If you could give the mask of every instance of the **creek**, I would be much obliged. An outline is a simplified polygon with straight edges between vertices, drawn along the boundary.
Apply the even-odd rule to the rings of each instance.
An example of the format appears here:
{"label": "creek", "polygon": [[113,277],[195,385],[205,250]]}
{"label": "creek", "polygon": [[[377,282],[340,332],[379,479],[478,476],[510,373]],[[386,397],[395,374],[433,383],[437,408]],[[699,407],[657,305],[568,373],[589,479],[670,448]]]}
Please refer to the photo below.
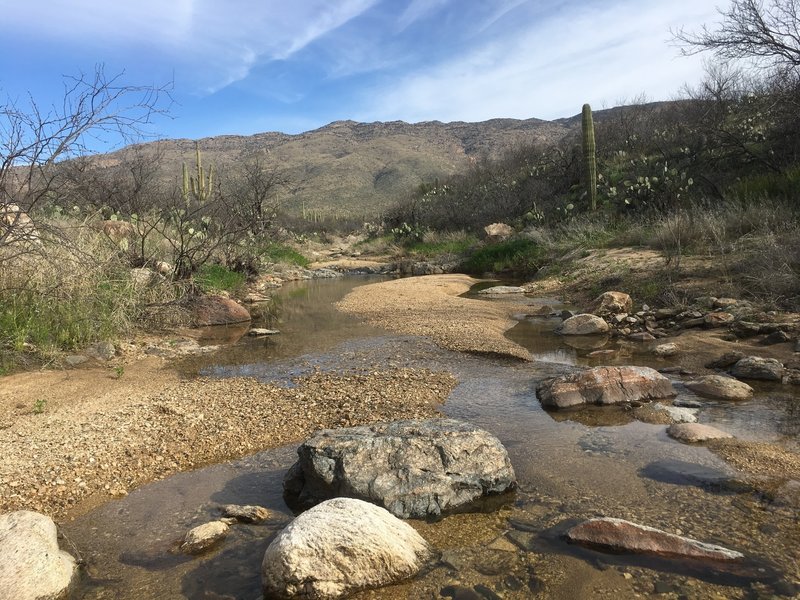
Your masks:
{"label": "creek", "polygon": [[[386,334],[337,311],[332,304],[354,287],[372,280],[354,277],[286,285],[279,294],[283,300],[277,327],[282,333],[263,339],[245,339],[214,354],[197,357],[182,364],[183,373],[227,377],[249,376],[290,386],[290,379],[316,369],[335,371],[357,368],[421,367],[452,372],[460,382],[441,409],[448,416],[469,421],[494,433],[507,447],[520,488],[495,512],[452,515],[434,522],[411,522],[443,555],[439,562],[410,582],[357,594],[358,599],[479,598],[624,598],[663,593],[685,598],[759,597],[792,592],[792,581],[799,579],[800,538],[796,516],[766,509],[763,499],[738,478],[735,472],[706,448],[681,444],[667,437],[664,426],[635,422],[615,408],[554,415],[543,410],[535,396],[536,382],[582,365],[599,364],[587,348],[552,333],[559,320],[547,314],[565,308],[555,299],[504,298],[490,301],[526,303],[520,311],[543,313],[541,317],[523,318],[507,337],[528,348],[537,360],[527,363],[465,355],[442,350],[422,338]],[[86,564],[86,575],[76,596],[83,599],[127,599],[165,598],[258,600],[261,596],[259,571],[265,547],[294,516],[282,500],[282,477],[295,458],[296,445],[267,450],[245,458],[176,475],[142,487],[62,526]],[[668,561],[582,550],[564,543],[560,535],[567,524],[599,515],[623,518],[742,551],[752,560],[737,572],[721,572]],[[743,438],[796,445],[800,422],[797,396],[764,385],[748,403],[703,402],[700,422],[712,422]],[[169,551],[190,527],[218,517],[217,506],[226,503],[263,505],[279,516],[263,525],[235,525],[220,549],[193,559]],[[630,347],[604,363],[670,366]],[[695,397],[674,378],[680,397]]]}

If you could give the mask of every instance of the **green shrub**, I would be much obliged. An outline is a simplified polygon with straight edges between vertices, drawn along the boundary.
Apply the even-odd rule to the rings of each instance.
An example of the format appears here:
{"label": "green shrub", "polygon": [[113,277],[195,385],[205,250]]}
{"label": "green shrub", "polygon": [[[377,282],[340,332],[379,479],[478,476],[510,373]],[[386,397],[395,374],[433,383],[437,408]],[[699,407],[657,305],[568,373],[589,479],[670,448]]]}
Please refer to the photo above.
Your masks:
{"label": "green shrub", "polygon": [[244,274],[232,271],[221,265],[211,264],[202,265],[194,278],[196,284],[205,292],[215,292],[224,291],[233,292],[239,289],[244,285],[246,278]]}
{"label": "green shrub", "polygon": [[532,274],[539,270],[546,262],[547,254],[546,250],[534,241],[526,239],[515,239],[482,247],[469,257],[460,267],[468,273],[482,274],[488,272],[512,272],[520,274]]}
{"label": "green shrub", "polygon": [[462,232],[447,232],[443,233],[431,232],[426,232],[420,241],[410,243],[406,245],[406,252],[409,254],[419,258],[431,258],[443,255],[464,255],[479,244],[478,240],[475,236]]}
{"label": "green shrub", "polygon": [[306,268],[311,263],[308,259],[293,248],[287,245],[278,243],[270,243],[260,248],[261,258],[269,262],[290,264]]}

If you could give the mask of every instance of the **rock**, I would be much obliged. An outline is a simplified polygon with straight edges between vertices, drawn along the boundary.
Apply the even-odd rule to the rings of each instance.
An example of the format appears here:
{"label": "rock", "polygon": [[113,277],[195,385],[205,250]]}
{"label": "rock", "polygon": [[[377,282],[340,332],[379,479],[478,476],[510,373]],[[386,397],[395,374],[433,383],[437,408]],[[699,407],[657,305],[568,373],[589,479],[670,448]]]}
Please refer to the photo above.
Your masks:
{"label": "rock", "polygon": [[475,506],[487,496],[499,494],[513,489],[516,484],[514,471],[504,447],[494,436],[468,423],[451,419],[431,419],[402,421],[318,432],[298,448],[299,459],[286,475],[284,489],[287,500],[305,506],[336,496],[356,497],[376,503],[401,518],[421,518]]}
{"label": "rock", "polygon": [[753,388],[745,383],[733,378],[720,375],[707,375],[685,383],[685,387],[702,396],[719,399],[737,401],[750,399],[753,394]]}
{"label": "rock", "polygon": [[335,498],[322,503],[303,513],[278,534],[266,550],[262,564],[262,583],[265,597],[286,599],[297,598],[308,600],[339,598],[360,589],[379,587],[400,581],[416,574],[431,557],[431,551],[427,543],[411,526],[401,521],[382,508],[360,500],[349,498]]}
{"label": "rock", "polygon": [[679,349],[676,343],[666,343],[665,344],[661,344],[653,348],[653,353],[658,357],[664,358],[673,356],[679,353]]}
{"label": "rock", "polygon": [[711,369],[724,369],[730,367],[746,356],[743,353],[738,351],[733,351],[724,354],[717,359],[706,364],[705,367]]}
{"label": "rock", "polygon": [[698,408],[698,409],[703,407],[703,403],[697,400],[689,398],[677,398],[671,403],[675,406],[689,408]]}
{"label": "rock", "polygon": [[76,563],[72,556],[58,547],[56,524],[50,518],[42,514],[30,511],[16,511],[0,515],[0,594],[0,598],[18,600],[55,600],[65,596],[76,574]]}
{"label": "rock", "polygon": [[631,340],[640,342],[651,341],[657,339],[653,335],[647,332],[636,332],[628,335],[627,338]]}
{"label": "rock", "polygon": [[632,300],[627,293],[612,291],[607,291],[596,298],[593,304],[594,312],[599,315],[609,315],[623,313],[628,313],[632,312],[633,304]]}
{"label": "rock", "polygon": [[740,338],[746,338],[753,337],[760,334],[761,330],[761,324],[744,321],[736,321],[731,328],[735,335]]}
{"label": "rock", "polygon": [[261,506],[249,505],[235,505],[230,504],[219,507],[224,517],[233,518],[240,522],[249,523],[260,523],[270,518],[270,514],[269,510]]}
{"label": "rock", "polygon": [[490,241],[502,241],[513,235],[514,229],[510,226],[504,223],[494,223],[483,227],[487,237]]}
{"label": "rock", "polygon": [[672,405],[666,405],[659,403],[654,403],[652,406],[653,409],[667,414],[670,420],[674,423],[695,423],[697,420],[697,416],[698,409]]}
{"label": "rock", "polygon": [[90,356],[97,359],[106,361],[110,360],[116,356],[116,349],[113,343],[106,341],[101,342],[97,342],[89,346],[86,351]]}
{"label": "rock", "polygon": [[676,393],[668,379],[651,368],[632,366],[620,367],[596,367],[588,370],[551,379],[541,383],[537,388],[537,396],[544,407],[564,408],[586,404],[608,405],[636,401],[646,401],[674,397]]}
{"label": "rock", "polygon": [[702,542],[624,520],[612,518],[596,518],[584,522],[570,529],[565,536],[571,542],[615,552],[628,552],[674,558],[711,560],[716,561],[738,561],[744,559],[744,554],[720,546]]}
{"label": "rock", "polygon": [[179,549],[186,554],[198,554],[212,547],[226,537],[229,530],[229,525],[223,521],[217,520],[196,527],[187,532]]}
{"label": "rock", "polygon": [[703,318],[704,325],[708,328],[716,328],[725,326],[733,323],[735,319],[732,314],[725,312],[712,312],[705,315]]}
{"label": "rock", "polygon": [[713,303],[713,307],[719,309],[726,309],[734,306],[740,303],[737,299],[729,298],[717,298]]}
{"label": "rock", "polygon": [[87,356],[81,355],[68,355],[64,359],[67,364],[72,367],[78,366],[85,363],[89,360]]}
{"label": "rock", "polygon": [[275,330],[263,328],[252,328],[248,330],[247,335],[251,337],[264,337],[279,334],[280,332],[279,330]]}
{"label": "rock", "polygon": [[655,318],[658,320],[664,320],[671,319],[677,316],[681,312],[680,309],[674,308],[663,308],[661,309],[657,309],[654,313]]}
{"label": "rock", "polygon": [[517,286],[496,286],[488,288],[479,291],[478,294],[489,295],[498,295],[517,294],[521,294],[525,293],[525,289],[521,287]]}
{"label": "rock", "polygon": [[250,321],[251,317],[247,309],[233,300],[222,296],[201,296],[193,300],[191,304],[191,308],[193,315],[193,324],[197,327],[232,324]]}
{"label": "rock", "polygon": [[131,280],[134,288],[140,288],[148,286],[163,280],[163,277],[151,269],[145,268],[132,268],[130,271]]}
{"label": "rock", "polygon": [[731,374],[738,378],[766,380],[771,381],[781,381],[784,370],[783,364],[779,360],[771,358],[762,358],[753,356],[749,356],[741,359],[734,364],[731,370]]}
{"label": "rock", "polygon": [[779,330],[770,334],[761,341],[762,345],[773,345],[782,343],[786,343],[791,341],[791,336],[783,331]]}
{"label": "rock", "polygon": [[695,298],[694,304],[698,307],[704,309],[709,310],[713,308],[718,298],[711,296],[703,296]]}
{"label": "rock", "polygon": [[272,297],[256,292],[249,292],[243,297],[242,301],[249,304],[254,304],[270,302]]}
{"label": "rock", "polygon": [[564,309],[566,310],[562,310],[560,314],[560,318],[564,321],[576,315],[577,314],[573,311],[569,310]]}
{"label": "rock", "polygon": [[568,318],[558,327],[557,332],[563,335],[591,335],[604,333],[608,332],[610,328],[607,322],[599,316],[583,313]]}
{"label": "rock", "polygon": [[694,423],[677,423],[670,425],[667,429],[667,434],[671,437],[677,440],[690,443],[698,443],[716,439],[732,438],[732,435],[709,425]]}

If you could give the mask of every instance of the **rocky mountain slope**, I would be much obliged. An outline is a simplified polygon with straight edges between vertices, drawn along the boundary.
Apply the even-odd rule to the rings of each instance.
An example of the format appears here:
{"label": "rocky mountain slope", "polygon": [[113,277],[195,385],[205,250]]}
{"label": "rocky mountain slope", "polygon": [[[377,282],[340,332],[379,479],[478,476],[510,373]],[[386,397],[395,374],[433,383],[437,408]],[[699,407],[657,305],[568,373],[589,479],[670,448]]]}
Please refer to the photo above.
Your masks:
{"label": "rocky mountain slope", "polygon": [[[538,141],[545,142],[555,141],[574,129],[574,124],[537,120],[496,119],[478,123],[444,123],[436,121],[411,124],[399,121],[368,123],[338,121],[313,131],[292,135],[272,132],[246,136],[218,136],[198,140],[205,165],[214,165],[222,177],[234,176],[238,164],[259,152],[266,165],[274,165],[287,175],[292,184],[282,193],[281,204],[289,210],[328,216],[374,216],[421,184],[465,169],[481,156],[495,157],[512,148]],[[195,141],[186,139],[160,141],[128,147],[111,154],[95,157],[96,165],[109,169],[123,168],[136,152],[157,157],[163,181],[178,182],[182,163],[193,164]]]}

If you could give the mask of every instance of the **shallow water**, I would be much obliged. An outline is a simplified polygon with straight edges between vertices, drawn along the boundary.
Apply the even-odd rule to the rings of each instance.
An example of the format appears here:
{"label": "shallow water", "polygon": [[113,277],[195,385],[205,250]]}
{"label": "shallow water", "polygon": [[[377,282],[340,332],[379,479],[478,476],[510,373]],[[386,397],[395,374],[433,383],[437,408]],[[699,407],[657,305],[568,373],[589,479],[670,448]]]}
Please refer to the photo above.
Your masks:
{"label": "shallow water", "polygon": [[[538,360],[530,364],[456,354],[439,349],[422,338],[386,335],[336,311],[331,304],[365,279],[344,279],[287,286],[280,323],[270,323],[283,333],[267,340],[243,340],[230,349],[184,363],[183,370],[222,377],[249,376],[281,382],[312,369],[419,367],[453,372],[460,382],[442,409],[447,415],[472,422],[496,434],[507,447],[521,486],[505,507],[494,513],[450,516],[434,523],[411,522],[443,554],[440,562],[411,582],[358,594],[357,598],[441,598],[442,590],[466,598],[517,598],[636,597],[664,591],[689,598],[718,597],[759,597],[792,592],[791,582],[799,581],[800,538],[796,516],[764,509],[764,501],[736,479],[735,473],[705,448],[677,443],[666,436],[664,427],[636,422],[592,427],[572,419],[556,421],[535,399],[537,381],[595,361],[587,356],[591,349],[568,346],[551,331],[559,321],[545,316],[522,321],[508,336],[529,348]],[[174,476],[143,487],[62,527],[87,564],[87,575],[77,597],[89,599],[131,598],[260,599],[259,561],[270,540],[292,517],[280,494],[282,476],[295,459],[294,447],[283,447],[232,462]],[[612,556],[563,544],[560,534],[567,523],[599,515],[621,517],[740,550],[755,560],[734,573],[627,556]],[[721,423],[723,427],[748,439],[796,441],[799,417],[787,407],[798,399],[779,396],[786,391],[764,388],[751,403],[704,403],[700,421]],[[259,504],[276,511],[278,518],[263,525],[236,525],[220,550],[192,559],[169,552],[187,529],[217,516],[216,507],[222,503]],[[647,355],[634,350],[620,361],[647,365]],[[555,298],[528,302],[561,311]],[[688,392],[675,380],[681,395]]]}

